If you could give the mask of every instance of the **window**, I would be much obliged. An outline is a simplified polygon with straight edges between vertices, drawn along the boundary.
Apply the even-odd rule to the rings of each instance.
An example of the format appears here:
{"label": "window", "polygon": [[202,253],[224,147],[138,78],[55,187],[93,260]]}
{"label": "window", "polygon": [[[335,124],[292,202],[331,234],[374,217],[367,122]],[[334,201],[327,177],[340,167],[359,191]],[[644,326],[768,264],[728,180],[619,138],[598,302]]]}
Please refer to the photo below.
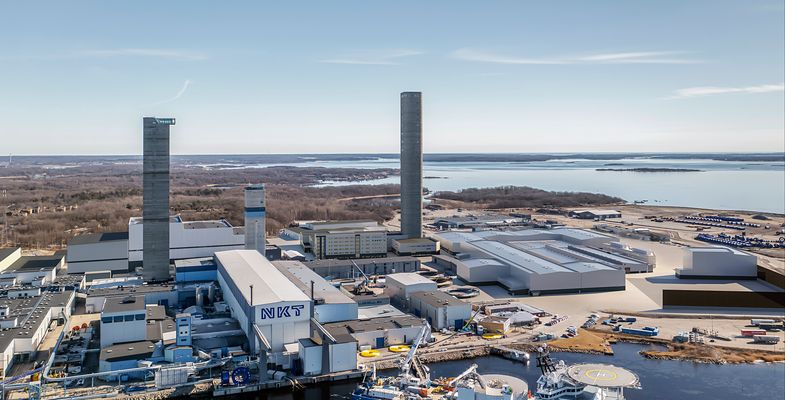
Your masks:
{"label": "window", "polygon": [[113,318],[114,322],[123,322],[123,316],[114,316]]}
{"label": "window", "polygon": [[145,320],[145,314],[137,314],[136,313],[135,318],[137,321],[140,320]]}
{"label": "window", "polygon": [[102,323],[112,323],[112,317],[102,317],[101,320]]}
{"label": "window", "polygon": [[133,321],[134,319],[134,315],[126,315],[125,314],[124,319],[126,322]]}

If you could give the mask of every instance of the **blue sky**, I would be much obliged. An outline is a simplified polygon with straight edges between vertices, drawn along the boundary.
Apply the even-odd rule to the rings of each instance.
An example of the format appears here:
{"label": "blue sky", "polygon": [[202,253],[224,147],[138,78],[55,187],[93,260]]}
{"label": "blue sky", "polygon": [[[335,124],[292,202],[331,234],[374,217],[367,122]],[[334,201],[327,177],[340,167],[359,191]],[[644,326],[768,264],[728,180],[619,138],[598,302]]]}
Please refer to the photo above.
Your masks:
{"label": "blue sky", "polygon": [[399,91],[423,91],[425,152],[785,151],[785,1],[706,1],[561,1],[557,2],[367,1],[262,2],[139,1],[9,2],[0,3],[0,154],[133,154],[141,152],[141,116],[177,117],[171,149],[176,153],[398,152],[399,148]]}

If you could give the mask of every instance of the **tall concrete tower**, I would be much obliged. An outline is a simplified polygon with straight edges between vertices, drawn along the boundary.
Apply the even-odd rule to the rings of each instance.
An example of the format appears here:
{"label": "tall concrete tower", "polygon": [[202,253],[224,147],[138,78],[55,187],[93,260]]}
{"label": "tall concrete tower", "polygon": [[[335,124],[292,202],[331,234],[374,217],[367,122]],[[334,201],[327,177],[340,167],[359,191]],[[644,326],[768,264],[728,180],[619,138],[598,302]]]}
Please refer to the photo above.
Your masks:
{"label": "tall concrete tower", "polygon": [[256,184],[247,186],[244,193],[245,203],[245,248],[251,250],[258,250],[264,257],[265,253],[265,221],[266,215],[264,184]]}
{"label": "tall concrete tower", "polygon": [[143,270],[144,281],[163,281],[169,279],[169,256],[170,241],[169,230],[169,190],[170,182],[169,177],[170,159],[169,148],[170,126],[175,124],[175,118],[166,118],[144,117],[143,122]]}
{"label": "tall concrete tower", "polygon": [[401,104],[400,108],[401,116],[401,148],[400,161],[401,183],[401,233],[409,238],[422,238],[422,166],[423,162],[422,149],[422,109],[421,92],[402,92],[401,97]]}

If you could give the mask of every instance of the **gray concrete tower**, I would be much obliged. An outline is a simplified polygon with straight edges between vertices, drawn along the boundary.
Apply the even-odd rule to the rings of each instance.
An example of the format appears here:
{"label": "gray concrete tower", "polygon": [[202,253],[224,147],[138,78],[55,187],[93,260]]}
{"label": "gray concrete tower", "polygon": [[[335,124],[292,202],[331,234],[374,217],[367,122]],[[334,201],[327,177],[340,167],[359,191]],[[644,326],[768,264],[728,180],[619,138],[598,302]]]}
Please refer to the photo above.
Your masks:
{"label": "gray concrete tower", "polygon": [[421,92],[402,92],[401,97],[401,123],[401,147],[400,162],[401,184],[401,233],[409,238],[422,238],[422,166],[423,162],[422,149],[422,109]]}
{"label": "gray concrete tower", "polygon": [[143,122],[143,268],[143,277],[145,281],[164,281],[170,279],[169,268],[170,255],[169,216],[169,190],[170,182],[169,178],[170,158],[169,148],[170,126],[175,124],[175,118],[164,118],[144,117]]}

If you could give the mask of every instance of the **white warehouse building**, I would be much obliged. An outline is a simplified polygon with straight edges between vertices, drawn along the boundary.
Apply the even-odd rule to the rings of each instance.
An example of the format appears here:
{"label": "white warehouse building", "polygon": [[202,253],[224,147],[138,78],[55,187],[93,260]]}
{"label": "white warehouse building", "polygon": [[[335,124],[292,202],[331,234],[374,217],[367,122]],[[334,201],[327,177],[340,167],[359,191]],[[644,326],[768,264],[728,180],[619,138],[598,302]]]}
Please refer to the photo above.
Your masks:
{"label": "white warehouse building", "polygon": [[441,291],[418,292],[414,293],[410,296],[410,308],[413,312],[415,316],[426,319],[433,329],[451,329],[460,330],[472,316],[472,310],[471,303],[464,302],[451,295]]}
{"label": "white warehouse building", "polygon": [[[205,257],[209,257],[218,251],[241,249],[245,248],[245,239],[244,228],[233,227],[227,220],[199,221],[184,221],[177,215],[170,218],[170,260]],[[128,257],[131,267],[140,266],[143,258],[143,223],[141,217],[134,217],[129,220],[128,241]]]}
{"label": "white warehouse building", "polygon": [[402,306],[404,308],[408,308],[411,295],[418,292],[431,292],[437,290],[437,283],[419,274],[413,273],[396,273],[387,275],[385,283],[384,294],[390,297],[392,303]]}
{"label": "white warehouse building", "polygon": [[688,248],[684,249],[683,266],[676,269],[676,277],[683,278],[748,279],[757,279],[757,257],[752,254],[728,247],[718,246]]}
{"label": "white warehouse building", "polygon": [[238,320],[249,341],[251,353],[265,351],[269,353],[281,353],[288,347],[296,350],[299,339],[310,337],[311,301],[309,297],[256,250],[230,250],[215,253],[218,272],[218,282],[223,292],[224,298],[231,311],[232,316]]}
{"label": "white warehouse building", "polygon": [[464,232],[447,232],[434,235],[441,241],[442,248],[454,257],[441,257],[440,262],[452,264],[460,278],[472,284],[500,284],[513,293],[526,293],[534,295],[551,293],[622,290],[626,287],[625,271],[647,271],[651,267],[642,261],[610,252],[608,244],[618,239],[591,231],[568,228],[547,230],[535,230]]}

